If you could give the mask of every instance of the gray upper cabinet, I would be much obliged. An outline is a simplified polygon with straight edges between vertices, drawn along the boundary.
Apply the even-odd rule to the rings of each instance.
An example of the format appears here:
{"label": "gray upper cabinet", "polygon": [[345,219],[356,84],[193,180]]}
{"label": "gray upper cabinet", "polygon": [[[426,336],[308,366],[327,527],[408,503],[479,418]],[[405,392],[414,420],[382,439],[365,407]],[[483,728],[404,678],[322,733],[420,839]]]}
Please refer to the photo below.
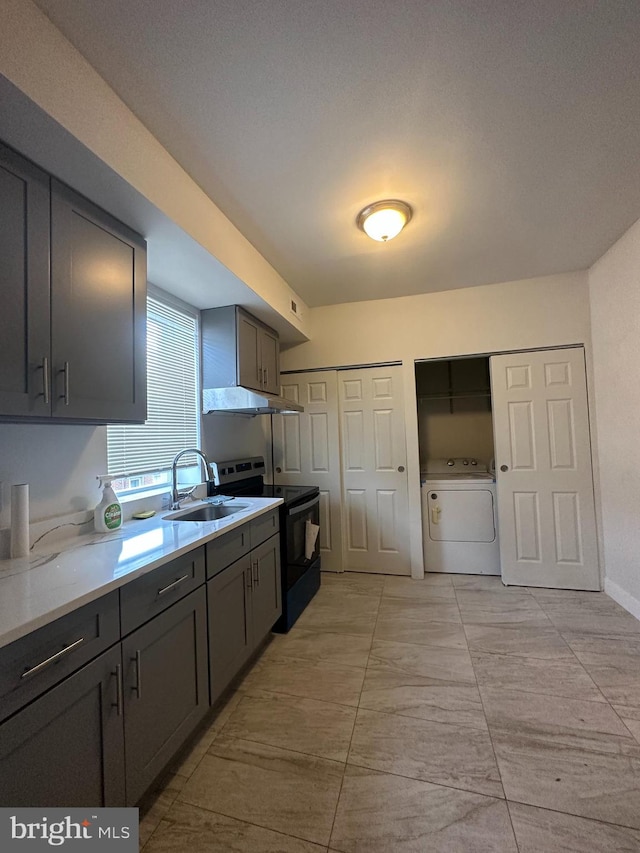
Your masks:
{"label": "gray upper cabinet", "polygon": [[49,263],[49,176],[10,150],[0,146],[0,339],[2,343],[2,356],[0,360],[0,416],[48,416],[51,410],[48,384],[50,380],[50,325],[49,316],[50,294]]}
{"label": "gray upper cabinet", "polygon": [[220,388],[238,386],[278,395],[280,391],[279,362],[279,339],[277,333],[253,317],[238,306],[226,306],[221,308],[208,309],[202,312],[203,366],[203,383],[205,388]]}
{"label": "gray upper cabinet", "polygon": [[144,240],[110,216],[57,181],[52,181],[51,233],[52,324],[52,394],[53,414],[58,417],[107,422],[138,422],[146,419],[146,248]]}
{"label": "gray upper cabinet", "polygon": [[21,419],[96,422],[143,422],[146,417],[146,244],[139,235],[14,152],[0,144],[0,331],[3,352],[0,361],[0,420]]}

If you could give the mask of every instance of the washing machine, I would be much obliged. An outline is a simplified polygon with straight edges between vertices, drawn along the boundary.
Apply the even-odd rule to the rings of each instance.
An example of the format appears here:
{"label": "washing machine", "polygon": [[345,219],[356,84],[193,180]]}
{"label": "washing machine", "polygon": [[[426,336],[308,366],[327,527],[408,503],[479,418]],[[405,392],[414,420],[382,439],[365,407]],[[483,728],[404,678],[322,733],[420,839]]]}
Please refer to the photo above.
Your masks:
{"label": "washing machine", "polygon": [[499,545],[497,524],[495,476],[483,462],[471,457],[428,460],[421,473],[421,488],[425,571],[433,572],[500,575]]}

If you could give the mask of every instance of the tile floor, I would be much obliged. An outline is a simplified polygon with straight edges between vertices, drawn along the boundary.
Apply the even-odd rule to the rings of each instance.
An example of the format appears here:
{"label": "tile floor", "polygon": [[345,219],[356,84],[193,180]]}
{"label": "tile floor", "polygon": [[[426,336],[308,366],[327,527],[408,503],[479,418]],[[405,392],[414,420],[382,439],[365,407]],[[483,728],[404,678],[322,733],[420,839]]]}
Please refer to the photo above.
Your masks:
{"label": "tile floor", "polygon": [[237,853],[414,853],[511,853],[640,851],[640,623],[604,594],[503,587],[498,578],[437,574],[422,581],[384,576],[324,574],[321,590],[289,635],[274,637],[195,745],[179,761],[161,787],[146,798],[140,838],[145,852]]}

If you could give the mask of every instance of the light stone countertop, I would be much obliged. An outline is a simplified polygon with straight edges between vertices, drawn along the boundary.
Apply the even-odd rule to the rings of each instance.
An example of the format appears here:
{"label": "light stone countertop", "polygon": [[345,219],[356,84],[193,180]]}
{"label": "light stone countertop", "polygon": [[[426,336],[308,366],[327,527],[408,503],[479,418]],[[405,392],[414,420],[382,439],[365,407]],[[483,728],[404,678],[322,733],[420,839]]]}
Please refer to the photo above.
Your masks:
{"label": "light stone countertop", "polygon": [[[159,512],[151,519],[126,521],[118,531],[106,534],[91,533],[33,549],[29,557],[10,560],[0,560],[0,648],[153,570],[175,558],[238,527],[283,503],[281,499],[243,497],[241,503],[249,507],[218,521],[190,522],[165,519],[170,510]],[[202,502],[185,505],[184,510],[198,507]]]}

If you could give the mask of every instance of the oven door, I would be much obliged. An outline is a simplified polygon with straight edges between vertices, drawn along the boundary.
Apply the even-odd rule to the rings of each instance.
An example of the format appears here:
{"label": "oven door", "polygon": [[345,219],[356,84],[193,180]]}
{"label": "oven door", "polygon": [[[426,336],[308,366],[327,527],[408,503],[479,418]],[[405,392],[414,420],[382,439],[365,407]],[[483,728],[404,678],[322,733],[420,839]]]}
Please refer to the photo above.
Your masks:
{"label": "oven door", "polygon": [[319,533],[312,548],[308,550],[307,541],[307,523],[310,522],[315,525],[319,526],[319,509],[320,497],[318,495],[301,505],[287,508],[285,517],[286,545],[286,551],[283,562],[283,570],[286,590],[291,588],[295,583],[318,558],[320,553],[320,540]]}

